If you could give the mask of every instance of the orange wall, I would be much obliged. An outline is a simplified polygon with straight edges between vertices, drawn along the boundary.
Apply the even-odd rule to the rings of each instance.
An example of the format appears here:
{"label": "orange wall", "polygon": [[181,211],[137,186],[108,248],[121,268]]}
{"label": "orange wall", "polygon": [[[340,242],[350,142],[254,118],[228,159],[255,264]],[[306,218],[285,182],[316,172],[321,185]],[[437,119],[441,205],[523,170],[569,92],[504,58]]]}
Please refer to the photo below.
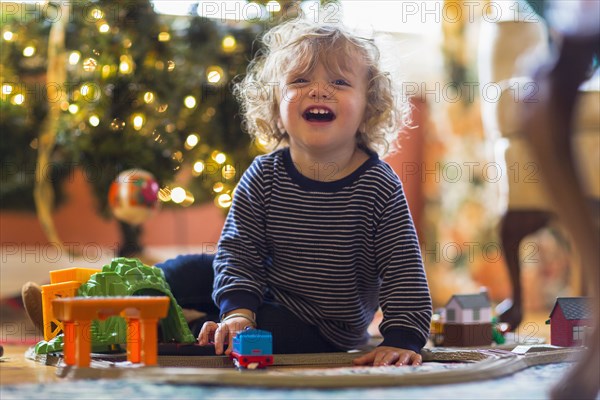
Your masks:
{"label": "orange wall", "polygon": [[391,165],[402,181],[404,189],[413,219],[419,235],[422,229],[421,223],[424,210],[424,199],[422,175],[420,172],[423,167],[424,158],[425,128],[425,123],[428,117],[428,108],[426,103],[421,101],[414,101],[413,105],[411,126],[415,127],[400,135],[399,140],[399,148],[398,152],[385,159]]}
{"label": "orange wall", "polygon": [[[110,248],[116,248],[120,239],[119,229],[115,220],[106,220],[96,214],[95,202],[89,186],[80,172],[76,171],[64,187],[68,201],[54,213],[54,222],[61,240],[73,247],[94,244]],[[197,246],[203,243],[217,243],[224,218],[223,211],[209,203],[204,205],[182,209],[161,209],[143,225],[142,243],[147,246]],[[48,242],[34,213],[2,211],[0,215],[0,240],[3,245],[10,243],[19,245],[28,244],[44,244]]]}

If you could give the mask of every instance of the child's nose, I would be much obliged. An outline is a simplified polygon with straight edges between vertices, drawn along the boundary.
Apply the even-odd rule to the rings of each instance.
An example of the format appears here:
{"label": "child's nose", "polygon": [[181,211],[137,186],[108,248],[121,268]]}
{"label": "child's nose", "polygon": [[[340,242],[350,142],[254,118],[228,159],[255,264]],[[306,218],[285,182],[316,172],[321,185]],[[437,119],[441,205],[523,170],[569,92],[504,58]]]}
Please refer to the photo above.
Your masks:
{"label": "child's nose", "polygon": [[330,92],[327,87],[324,86],[326,85],[319,83],[315,83],[317,84],[312,85],[309,90],[309,96],[312,98],[321,98],[325,99],[329,97],[330,97]]}

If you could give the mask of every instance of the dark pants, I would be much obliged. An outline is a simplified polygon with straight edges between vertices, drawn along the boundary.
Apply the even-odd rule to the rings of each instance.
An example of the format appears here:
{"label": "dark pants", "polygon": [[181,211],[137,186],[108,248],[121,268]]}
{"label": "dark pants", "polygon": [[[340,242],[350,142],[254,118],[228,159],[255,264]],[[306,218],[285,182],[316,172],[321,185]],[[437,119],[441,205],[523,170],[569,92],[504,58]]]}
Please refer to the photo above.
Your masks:
{"label": "dark pants", "polygon": [[[206,320],[200,320],[191,326],[194,334],[198,334],[203,322],[210,320],[218,321],[220,313],[218,308],[214,303],[211,297],[213,288],[214,272],[212,265],[215,256],[207,254],[200,254],[196,255],[182,255],[156,265],[163,270],[165,277],[178,304],[183,308],[194,309],[208,314]],[[306,324],[281,304],[270,302],[263,302],[259,307],[256,314],[258,328],[271,332],[273,336],[273,353],[278,354],[332,352],[341,351],[322,337],[315,325]]]}

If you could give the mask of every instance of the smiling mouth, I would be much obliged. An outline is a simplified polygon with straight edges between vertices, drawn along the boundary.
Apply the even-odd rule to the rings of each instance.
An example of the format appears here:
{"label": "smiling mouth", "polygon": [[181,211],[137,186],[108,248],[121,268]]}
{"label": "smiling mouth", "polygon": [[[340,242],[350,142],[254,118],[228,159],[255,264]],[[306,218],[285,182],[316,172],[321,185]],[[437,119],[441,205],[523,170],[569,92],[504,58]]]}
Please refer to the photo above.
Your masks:
{"label": "smiling mouth", "polygon": [[336,117],[334,113],[330,110],[326,108],[320,107],[313,107],[307,109],[303,114],[304,119],[309,122],[329,122],[333,121]]}

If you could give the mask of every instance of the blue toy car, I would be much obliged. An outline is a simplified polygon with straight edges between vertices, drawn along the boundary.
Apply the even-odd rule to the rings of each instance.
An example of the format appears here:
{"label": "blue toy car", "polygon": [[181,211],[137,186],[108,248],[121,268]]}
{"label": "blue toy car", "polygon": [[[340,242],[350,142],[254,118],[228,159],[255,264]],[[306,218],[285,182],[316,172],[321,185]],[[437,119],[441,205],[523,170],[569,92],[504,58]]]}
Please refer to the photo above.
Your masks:
{"label": "blue toy car", "polygon": [[237,367],[242,368],[264,368],[269,365],[273,365],[272,344],[272,334],[267,331],[256,329],[248,329],[238,333],[234,338],[231,355],[230,355]]}

